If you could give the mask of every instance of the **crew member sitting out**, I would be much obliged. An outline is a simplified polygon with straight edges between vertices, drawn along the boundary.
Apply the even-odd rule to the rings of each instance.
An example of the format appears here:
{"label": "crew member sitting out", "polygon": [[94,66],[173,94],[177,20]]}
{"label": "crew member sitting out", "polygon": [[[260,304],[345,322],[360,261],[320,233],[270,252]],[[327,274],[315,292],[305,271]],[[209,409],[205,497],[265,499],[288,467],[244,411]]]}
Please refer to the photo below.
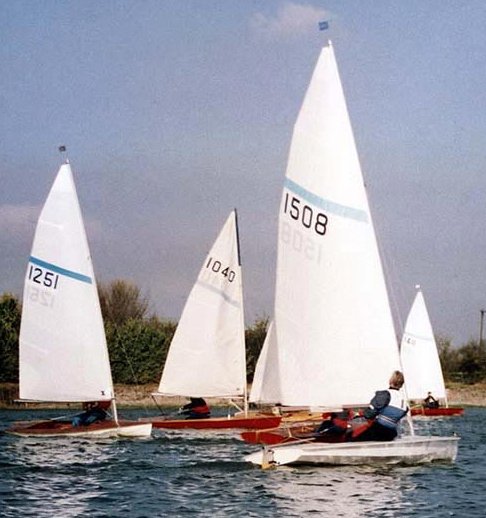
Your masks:
{"label": "crew member sitting out", "polygon": [[400,390],[404,383],[404,379],[403,374],[399,371],[394,371],[389,382],[389,389],[376,392],[368,407],[364,412],[365,419],[373,419],[371,426],[357,436],[352,438],[353,441],[391,441],[398,435],[398,422],[405,416],[408,411],[408,407],[404,396]]}
{"label": "crew member sitting out", "polygon": [[98,402],[87,402],[83,403],[84,412],[75,416],[72,421],[72,425],[75,427],[80,426],[88,426],[93,423],[99,421],[105,420],[108,415],[106,411],[109,407],[111,403],[110,401],[102,401]]}
{"label": "crew member sitting out", "polygon": [[198,398],[190,397],[190,403],[186,404],[180,409],[180,413],[181,413],[187,416],[186,419],[201,419],[210,417],[210,409],[203,398],[197,397]]}
{"label": "crew member sitting out", "polygon": [[435,399],[431,392],[428,392],[427,396],[424,400],[423,403],[423,407],[432,409],[435,408],[439,408],[439,403],[437,399]]}

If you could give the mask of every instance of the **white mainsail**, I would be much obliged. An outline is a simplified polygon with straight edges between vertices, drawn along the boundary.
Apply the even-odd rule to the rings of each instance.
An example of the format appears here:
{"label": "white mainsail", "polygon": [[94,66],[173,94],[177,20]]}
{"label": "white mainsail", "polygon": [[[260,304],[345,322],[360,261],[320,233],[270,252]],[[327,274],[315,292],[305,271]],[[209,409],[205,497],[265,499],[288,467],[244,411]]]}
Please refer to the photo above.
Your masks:
{"label": "white mainsail", "polygon": [[279,371],[276,367],[278,364],[278,349],[276,341],[276,334],[273,320],[269,325],[263,346],[257,362],[249,398],[249,401],[255,403],[269,403],[274,404],[279,403],[281,399]]}
{"label": "white mainsail", "polygon": [[105,335],[95,279],[85,229],[70,166],[67,162],[61,166],[39,218],[25,279],[20,337],[20,399],[59,402],[75,402],[109,400],[113,398],[113,387]]}
{"label": "white mainsail", "polygon": [[446,399],[447,396],[437,347],[422,291],[419,287],[406,322],[400,350],[401,358],[406,383],[408,398],[415,400],[424,399],[430,391],[435,398]]}
{"label": "white mainsail", "polygon": [[242,283],[237,230],[236,211],[232,211],[203,264],[196,282],[188,298],[170,347],[158,390],[159,394],[201,397],[244,397],[246,393],[246,363],[244,329]]}
{"label": "white mainsail", "polygon": [[361,170],[332,46],[322,49],[294,129],[280,210],[275,309],[275,320],[279,376],[281,383],[281,404],[292,406],[319,406],[330,407],[367,404],[377,388],[386,387],[392,371],[400,367],[398,348],[377,244]]}
{"label": "white mainsail", "polygon": [[[400,368],[399,354],[379,254],[356,150],[332,47],[322,50],[294,130],[280,213],[275,313],[276,342],[278,358],[274,368],[278,369],[281,389],[281,403],[286,406],[334,407],[366,405],[377,388],[385,388],[392,370]],[[266,467],[288,464],[417,464],[437,460],[454,461],[457,455],[458,437],[413,436],[387,441],[372,441],[332,443],[301,441],[278,444],[245,457],[247,461]]]}

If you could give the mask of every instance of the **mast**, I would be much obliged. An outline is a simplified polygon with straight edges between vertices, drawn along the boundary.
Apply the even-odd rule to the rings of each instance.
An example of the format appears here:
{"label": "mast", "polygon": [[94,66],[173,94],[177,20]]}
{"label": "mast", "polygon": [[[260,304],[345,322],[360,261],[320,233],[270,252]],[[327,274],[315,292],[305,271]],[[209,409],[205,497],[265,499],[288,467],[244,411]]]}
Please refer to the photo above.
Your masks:
{"label": "mast", "polygon": [[246,363],[246,344],[245,335],[244,320],[243,297],[243,286],[242,277],[241,256],[240,249],[239,230],[238,223],[237,210],[235,207],[234,210],[235,224],[236,234],[237,256],[238,260],[238,264],[240,271],[240,291],[242,295],[242,307],[240,313],[240,320],[241,330],[243,337],[243,354],[244,376],[244,382],[243,386],[244,392],[244,409],[245,417],[249,416],[248,415],[248,391],[247,386]]}

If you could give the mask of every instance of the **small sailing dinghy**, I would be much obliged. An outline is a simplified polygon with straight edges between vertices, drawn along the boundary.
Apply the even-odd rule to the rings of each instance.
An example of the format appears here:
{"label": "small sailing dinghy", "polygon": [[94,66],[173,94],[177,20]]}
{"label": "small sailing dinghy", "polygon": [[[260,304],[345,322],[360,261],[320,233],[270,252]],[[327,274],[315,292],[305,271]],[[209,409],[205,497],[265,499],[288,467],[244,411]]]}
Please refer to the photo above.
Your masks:
{"label": "small sailing dinghy", "polygon": [[[274,328],[265,354],[278,372],[259,382],[260,402],[277,398],[281,405],[299,407],[304,406],[331,410],[366,407],[376,390],[388,386],[388,378],[394,370],[400,369],[399,352],[379,253],[365,188],[332,45],[328,45],[321,53],[294,129],[280,210]],[[354,464],[395,463],[412,464],[436,460],[453,461],[457,453],[458,437],[418,437],[413,435],[388,442],[350,442],[330,443],[318,442],[313,438],[265,448],[246,457],[247,461],[262,466],[286,464]]]}
{"label": "small sailing dinghy", "polygon": [[430,392],[438,401],[443,402],[446,406],[430,407],[423,404],[411,408],[412,415],[418,415],[430,417],[443,417],[463,415],[464,409],[460,407],[449,407],[447,396],[438,350],[423,294],[419,286],[417,286],[417,292],[406,322],[405,328],[400,347],[401,361],[407,385],[407,393],[410,400],[423,402]]}
{"label": "small sailing dinghy", "polygon": [[244,411],[225,417],[213,417],[198,419],[189,419],[160,416],[140,419],[152,422],[154,427],[168,429],[195,429],[268,428],[278,426],[281,418],[270,414],[248,413],[242,282],[242,277],[238,238],[237,215],[236,210],[231,212],[204,262],[186,303],[169,350],[158,389],[154,396],[163,395],[205,398],[210,397],[244,400]]}
{"label": "small sailing dinghy", "polygon": [[39,217],[25,279],[19,345],[19,391],[21,400],[33,402],[98,402],[107,407],[110,401],[114,418],[96,422],[89,425],[73,426],[72,421],[55,420],[17,423],[6,432],[17,435],[50,437],[58,436],[109,437],[113,436],[148,437],[151,433],[151,425],[132,421],[122,421],[118,419],[104,328],[90,253],[80,208],[70,165],[67,161],[60,169]]}

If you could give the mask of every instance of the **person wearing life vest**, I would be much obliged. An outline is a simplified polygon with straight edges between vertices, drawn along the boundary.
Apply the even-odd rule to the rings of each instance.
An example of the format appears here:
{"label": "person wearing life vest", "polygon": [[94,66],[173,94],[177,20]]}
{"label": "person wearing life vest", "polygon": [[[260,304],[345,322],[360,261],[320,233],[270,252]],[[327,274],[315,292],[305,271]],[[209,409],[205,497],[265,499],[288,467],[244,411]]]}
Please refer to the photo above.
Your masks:
{"label": "person wearing life vest", "polygon": [[400,390],[404,383],[404,375],[399,371],[394,371],[389,382],[389,389],[376,392],[368,407],[364,412],[364,417],[371,421],[371,425],[360,434],[352,438],[353,441],[391,441],[398,435],[398,425],[400,421],[408,412],[408,408],[405,397]]}
{"label": "person wearing life vest", "polygon": [[197,397],[199,398],[190,397],[190,403],[186,404],[181,408],[180,413],[186,415],[186,419],[195,419],[210,418],[210,409],[203,398]]}
{"label": "person wearing life vest", "polygon": [[101,401],[97,402],[87,402],[83,403],[83,408],[84,412],[75,416],[72,421],[72,426],[76,427],[81,426],[89,426],[89,425],[99,421],[103,421],[108,417],[107,411],[111,404],[111,401]]}

